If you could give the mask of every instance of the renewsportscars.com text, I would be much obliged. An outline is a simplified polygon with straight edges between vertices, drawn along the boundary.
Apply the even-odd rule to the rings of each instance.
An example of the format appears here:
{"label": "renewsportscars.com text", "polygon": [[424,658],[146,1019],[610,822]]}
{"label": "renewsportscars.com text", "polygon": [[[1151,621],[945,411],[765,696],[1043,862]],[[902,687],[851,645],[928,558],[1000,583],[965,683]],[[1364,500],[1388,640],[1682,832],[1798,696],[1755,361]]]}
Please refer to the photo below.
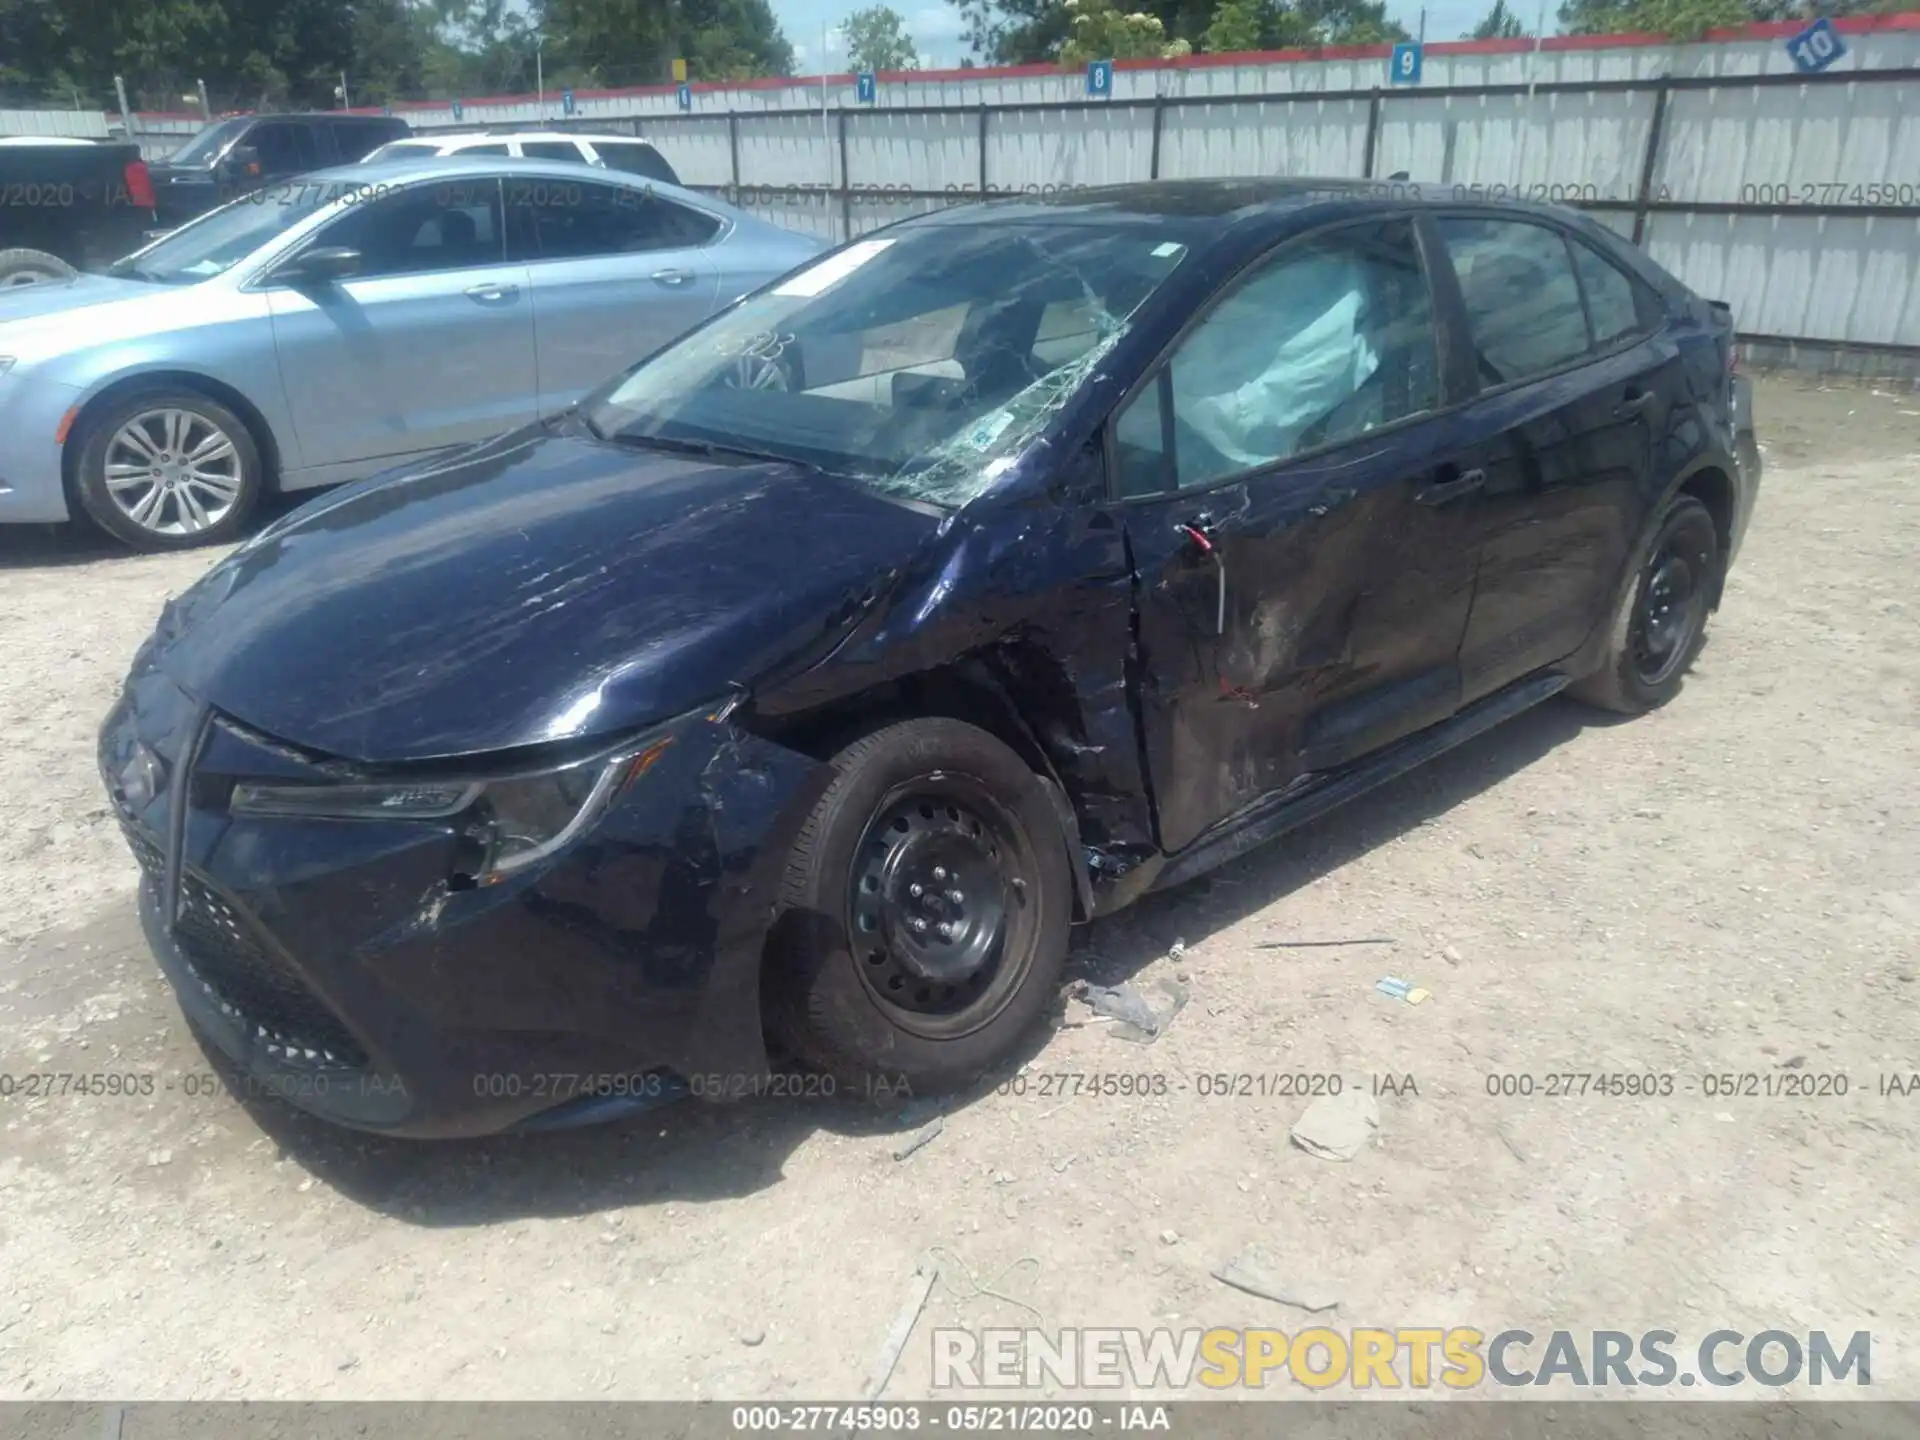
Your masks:
{"label": "renewsportscars.com text", "polygon": [[1255,1389],[1291,1384],[1314,1390],[1530,1387],[1639,1389],[1871,1385],[1871,1333],[1714,1330],[1691,1342],[1668,1330],[1535,1332],[1514,1328],[1489,1333],[1469,1327],[1333,1328],[1316,1325],[1292,1333],[1276,1329],[936,1329],[931,1333],[935,1390],[1021,1389],[1050,1384],[1079,1389]]}

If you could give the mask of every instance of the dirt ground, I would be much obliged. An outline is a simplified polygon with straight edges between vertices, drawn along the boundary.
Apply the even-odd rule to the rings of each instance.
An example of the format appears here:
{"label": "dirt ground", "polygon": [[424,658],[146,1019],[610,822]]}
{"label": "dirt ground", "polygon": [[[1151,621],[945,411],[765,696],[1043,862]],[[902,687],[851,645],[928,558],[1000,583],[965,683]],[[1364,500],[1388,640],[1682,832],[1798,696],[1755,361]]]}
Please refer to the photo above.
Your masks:
{"label": "dirt ground", "polygon": [[[1920,1098],[1879,1094],[1882,1076],[1920,1071],[1920,490],[1920,397],[1766,378],[1756,407],[1769,469],[1756,521],[1694,677],[1664,712],[1617,724],[1558,700],[1225,871],[1090,929],[1076,970],[1161,1000],[1164,981],[1192,997],[1154,1045],[1131,1044],[1075,1000],[1034,1044],[1025,1095],[988,1090],[952,1103],[940,1135],[902,1161],[896,1110],[792,1099],[721,1109],[685,1103],[608,1129],[424,1146],[339,1132],[268,1104],[245,1109],[216,1084],[142,946],[131,907],[135,874],[93,770],[93,732],[138,641],[210,555],[136,559],[34,533],[0,539],[0,1048],[6,1072],[152,1073],[152,1096],[0,1100],[0,1398],[846,1398],[860,1394],[918,1261],[930,1251],[942,1271],[886,1396],[929,1395],[934,1326],[1306,1325],[1302,1312],[1223,1287],[1210,1271],[1255,1243],[1287,1278],[1333,1287],[1336,1325],[1675,1329],[1684,1348],[1711,1329],[1872,1331],[1874,1397],[1920,1400]],[[1411,1076],[1418,1093],[1382,1095],[1377,1140],[1349,1164],[1317,1158],[1288,1142],[1303,1099],[1201,1096],[1201,1075],[1284,1072]],[[1677,1077],[1672,1096],[1490,1097],[1489,1075],[1652,1071]],[[1703,1075],[1845,1075],[1846,1095],[1707,1097]],[[1165,1076],[1165,1095],[1040,1094],[1054,1073]],[[1390,974],[1432,991],[1417,1007],[1374,990]]]}

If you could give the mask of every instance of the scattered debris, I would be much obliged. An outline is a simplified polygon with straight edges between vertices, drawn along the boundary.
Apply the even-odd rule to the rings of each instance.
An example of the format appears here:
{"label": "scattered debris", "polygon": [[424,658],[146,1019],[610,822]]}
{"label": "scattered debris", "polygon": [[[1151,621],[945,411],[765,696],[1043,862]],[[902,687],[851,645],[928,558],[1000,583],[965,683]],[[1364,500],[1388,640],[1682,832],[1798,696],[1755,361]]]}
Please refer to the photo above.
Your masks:
{"label": "scattered debris", "polygon": [[1351,1161],[1372,1137],[1379,1124],[1379,1110],[1376,1102],[1364,1087],[1344,1088],[1338,1095],[1324,1095],[1313,1101],[1291,1128],[1290,1137],[1296,1145],[1319,1158],[1340,1161]]}
{"label": "scattered debris", "polygon": [[1442,956],[1449,965],[1460,965],[1462,957],[1458,949],[1452,945],[1447,945],[1442,951]]}
{"label": "scattered debris", "polygon": [[753,1327],[742,1332],[739,1337],[741,1343],[748,1348],[757,1347],[763,1343],[766,1337],[765,1329],[758,1327]]}
{"label": "scattered debris", "polygon": [[897,1144],[892,1153],[895,1161],[903,1161],[933,1140],[941,1133],[944,1127],[944,1118],[936,1115],[932,1120],[904,1138]]}
{"label": "scattered debris", "polygon": [[865,1391],[867,1400],[878,1400],[889,1381],[939,1273],[939,1266],[928,1256],[916,1266],[914,1277],[907,1288],[905,1297],[889,1331]]}
{"label": "scattered debris", "polygon": [[1186,986],[1175,981],[1162,979],[1157,988],[1172,1003],[1163,1015],[1137,990],[1127,981],[1112,987],[1085,984],[1079,996],[1095,1014],[1120,1022],[1110,1032],[1116,1037],[1133,1043],[1151,1044],[1163,1034],[1190,1000],[1191,992]]}
{"label": "scattered debris", "polygon": [[1282,1278],[1276,1273],[1277,1269],[1257,1247],[1242,1253],[1212,1271],[1215,1278],[1232,1287],[1254,1295],[1311,1312],[1327,1311],[1339,1304],[1339,1294],[1329,1285],[1319,1280]]}
{"label": "scattered debris", "polygon": [[1419,1005],[1430,997],[1430,991],[1413,985],[1410,981],[1396,977],[1388,976],[1376,982],[1376,990],[1393,998],[1399,999],[1410,1005]]}
{"label": "scattered debris", "polygon": [[1170,947],[1168,953],[1168,958],[1176,961],[1183,957],[1187,948],[1185,940],[1177,938]]}
{"label": "scattered debris", "polygon": [[359,1364],[357,1356],[349,1354],[344,1356],[336,1362],[336,1370],[342,1372],[355,1368]]}
{"label": "scattered debris", "polygon": [[1528,1158],[1526,1154],[1504,1125],[1496,1125],[1496,1133],[1498,1137],[1516,1160],[1523,1164],[1528,1163]]}
{"label": "scattered debris", "polygon": [[1398,943],[1394,939],[1382,937],[1347,939],[1281,941],[1261,943],[1253,948],[1327,948],[1368,945],[1392,945]]}
{"label": "scattered debris", "polygon": [[1180,1237],[1175,1229],[1169,1228],[1163,1230],[1160,1235],[1162,1243],[1170,1246],[1178,1243]]}
{"label": "scattered debris", "polygon": [[1806,1058],[1805,1054],[1796,1054],[1781,1062],[1780,1069],[1797,1069],[1805,1066]]}
{"label": "scattered debris", "polygon": [[1150,1033],[1157,1031],[1159,1019],[1143,997],[1126,981],[1116,986],[1108,987],[1089,984],[1084,988],[1081,998],[1097,1014],[1123,1022]]}

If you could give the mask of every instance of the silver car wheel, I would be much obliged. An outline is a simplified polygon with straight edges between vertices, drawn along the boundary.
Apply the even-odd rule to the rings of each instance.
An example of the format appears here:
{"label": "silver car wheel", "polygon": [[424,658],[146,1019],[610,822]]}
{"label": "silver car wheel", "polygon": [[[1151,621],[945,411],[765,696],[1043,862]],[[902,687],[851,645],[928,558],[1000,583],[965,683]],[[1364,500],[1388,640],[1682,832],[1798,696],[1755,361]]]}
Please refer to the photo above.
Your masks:
{"label": "silver car wheel", "polygon": [[186,409],[168,408],[142,412],[129,419],[113,436],[106,449],[104,479],[112,500],[134,523],[157,534],[190,536],[219,524],[239,501],[245,481],[240,454],[231,435],[205,416]]}

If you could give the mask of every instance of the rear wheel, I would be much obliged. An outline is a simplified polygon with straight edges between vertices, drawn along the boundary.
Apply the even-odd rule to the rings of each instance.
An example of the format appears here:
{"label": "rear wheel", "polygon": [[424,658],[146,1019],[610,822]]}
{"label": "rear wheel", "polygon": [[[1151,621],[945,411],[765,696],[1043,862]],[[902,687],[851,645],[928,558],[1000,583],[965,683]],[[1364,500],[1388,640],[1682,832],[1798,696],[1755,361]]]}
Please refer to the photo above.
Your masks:
{"label": "rear wheel", "polygon": [[794,1053],[844,1078],[879,1077],[931,1090],[964,1084],[1006,1056],[1056,994],[1065,955],[1073,891],[1060,824],[1040,781],[1006,745],[977,727],[949,719],[923,719],[888,726],[846,747],[832,762],[838,774],[803,828],[791,855],[781,897],[769,991],[774,1025]]}
{"label": "rear wheel", "polygon": [[66,262],[51,253],[27,248],[0,249],[0,289],[65,282],[79,273]]}
{"label": "rear wheel", "polygon": [[194,391],[167,389],[130,393],[110,403],[88,426],[76,471],[79,498],[88,515],[105,530],[138,550],[172,550],[233,540],[253,509],[263,486],[263,464],[250,430],[238,416],[206,395]]}
{"label": "rear wheel", "polygon": [[1605,658],[1600,668],[1571,687],[1570,693],[1587,703],[1624,713],[1637,714],[1660,706],[1677,694],[1705,639],[1707,620],[1723,564],[1716,527],[1705,505],[1690,496],[1680,496],[1672,503],[1655,535],[1636,578],[1618,604]]}

